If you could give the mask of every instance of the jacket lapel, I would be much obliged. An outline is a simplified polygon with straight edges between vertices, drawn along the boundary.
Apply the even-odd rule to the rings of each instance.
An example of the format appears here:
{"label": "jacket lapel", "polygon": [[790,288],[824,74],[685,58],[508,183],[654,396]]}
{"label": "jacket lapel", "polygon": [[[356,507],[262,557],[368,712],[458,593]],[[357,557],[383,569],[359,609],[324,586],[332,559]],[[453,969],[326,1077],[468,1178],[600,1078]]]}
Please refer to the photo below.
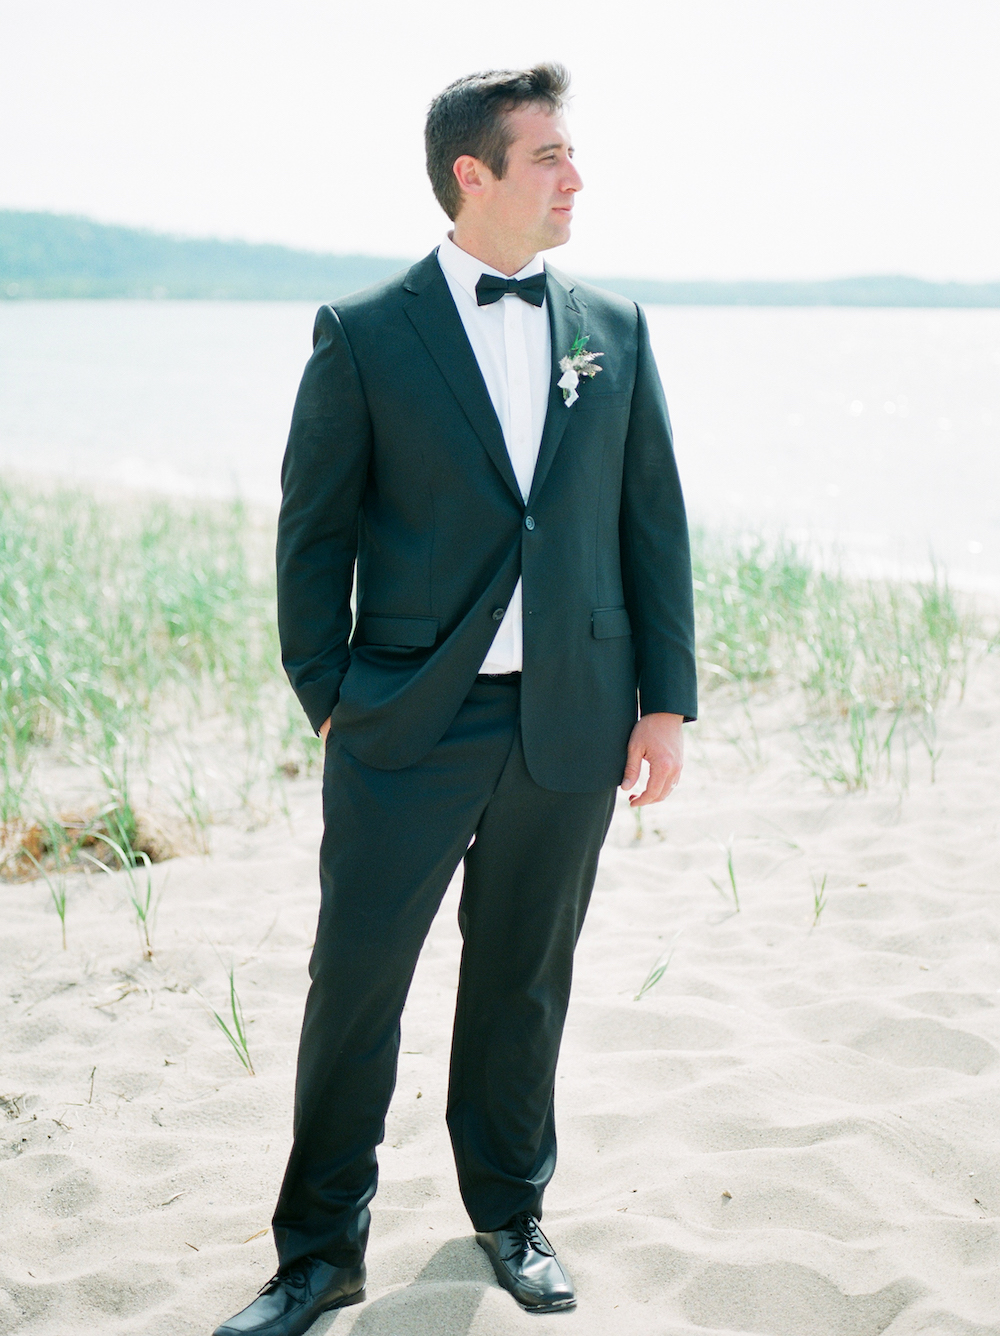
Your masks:
{"label": "jacket lapel", "polygon": [[543,432],[527,505],[531,505],[543,485],[573,410],[567,409],[562,392],[557,383],[562,374],[558,361],[568,353],[575,337],[581,333],[586,334],[586,306],[575,296],[572,282],[547,267],[547,302],[550,324],[551,346],[551,368],[549,398]]}
{"label": "jacket lapel", "polygon": [[443,272],[438,264],[435,251],[412,267],[404,281],[404,288],[413,296],[403,304],[405,312],[454,395],[493,463],[521,506],[523,500],[509,457],[499,421]]}

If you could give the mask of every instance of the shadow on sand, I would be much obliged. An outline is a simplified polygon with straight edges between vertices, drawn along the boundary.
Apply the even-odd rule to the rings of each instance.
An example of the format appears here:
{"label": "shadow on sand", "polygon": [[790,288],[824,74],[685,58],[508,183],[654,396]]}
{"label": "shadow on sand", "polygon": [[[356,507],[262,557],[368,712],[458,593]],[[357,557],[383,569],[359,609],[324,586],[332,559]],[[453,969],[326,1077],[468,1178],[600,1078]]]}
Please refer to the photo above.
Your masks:
{"label": "shadow on sand", "polygon": [[[429,1260],[414,1280],[364,1305],[350,1329],[352,1336],[426,1336],[431,1331],[437,1336],[467,1336],[485,1291],[495,1283],[488,1261],[471,1237],[449,1240]],[[322,1316],[311,1329],[315,1336],[335,1336],[338,1328],[346,1327],[345,1318],[358,1310],[349,1309]]]}

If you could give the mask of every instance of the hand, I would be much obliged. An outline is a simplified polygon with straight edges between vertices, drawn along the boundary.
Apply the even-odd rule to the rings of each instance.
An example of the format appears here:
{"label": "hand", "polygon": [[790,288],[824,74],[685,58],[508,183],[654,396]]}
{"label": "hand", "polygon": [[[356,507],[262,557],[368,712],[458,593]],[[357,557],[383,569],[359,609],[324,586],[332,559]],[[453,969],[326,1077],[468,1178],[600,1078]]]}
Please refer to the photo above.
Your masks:
{"label": "hand", "polygon": [[630,806],[634,808],[661,801],[671,793],[678,783],[683,763],[683,715],[658,712],[645,715],[633,727],[628,746],[627,761],[621,788],[626,791],[634,787],[640,776],[641,760],[646,759],[649,764],[649,774],[646,787],[642,793],[629,795]]}
{"label": "hand", "polygon": [[320,726],[319,735],[321,741],[325,743],[331,726],[331,718],[328,717],[326,721]]}

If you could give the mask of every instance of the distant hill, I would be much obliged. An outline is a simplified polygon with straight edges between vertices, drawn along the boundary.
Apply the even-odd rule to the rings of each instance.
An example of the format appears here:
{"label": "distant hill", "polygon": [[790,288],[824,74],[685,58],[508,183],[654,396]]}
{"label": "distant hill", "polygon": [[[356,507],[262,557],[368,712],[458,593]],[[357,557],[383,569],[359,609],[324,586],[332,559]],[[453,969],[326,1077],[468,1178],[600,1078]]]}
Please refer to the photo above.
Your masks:
{"label": "distant hill", "polygon": [[305,299],[323,301],[379,281],[407,266],[407,260],[376,257],[324,255],[278,246],[232,241],[180,238],[148,231],[97,223],[86,218],[42,213],[0,211],[0,295],[9,298],[123,298]]}
{"label": "distant hill", "polygon": [[[0,210],[0,298],[169,298],[184,299],[329,300],[379,281],[407,266],[409,260],[356,255],[340,256],[237,241],[186,238],[94,222],[83,217]],[[809,282],[677,282],[624,278],[590,280],[631,299],[648,304],[690,305],[940,307],[1000,307],[1000,283],[979,284],[933,283],[905,276],[876,276]]]}

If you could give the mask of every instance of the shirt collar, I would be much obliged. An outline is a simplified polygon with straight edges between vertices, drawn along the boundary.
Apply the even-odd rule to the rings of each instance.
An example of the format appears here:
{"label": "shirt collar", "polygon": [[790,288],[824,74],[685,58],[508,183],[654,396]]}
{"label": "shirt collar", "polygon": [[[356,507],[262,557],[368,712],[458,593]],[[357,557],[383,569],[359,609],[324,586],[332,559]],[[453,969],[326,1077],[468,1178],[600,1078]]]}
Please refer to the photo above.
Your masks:
{"label": "shirt collar", "polygon": [[[456,245],[450,235],[446,235],[438,248],[438,261],[444,273],[458,283],[470,296],[475,297],[476,284],[483,273],[505,278],[509,276],[485,264]],[[546,272],[543,258],[539,253],[513,277],[520,279]]]}

